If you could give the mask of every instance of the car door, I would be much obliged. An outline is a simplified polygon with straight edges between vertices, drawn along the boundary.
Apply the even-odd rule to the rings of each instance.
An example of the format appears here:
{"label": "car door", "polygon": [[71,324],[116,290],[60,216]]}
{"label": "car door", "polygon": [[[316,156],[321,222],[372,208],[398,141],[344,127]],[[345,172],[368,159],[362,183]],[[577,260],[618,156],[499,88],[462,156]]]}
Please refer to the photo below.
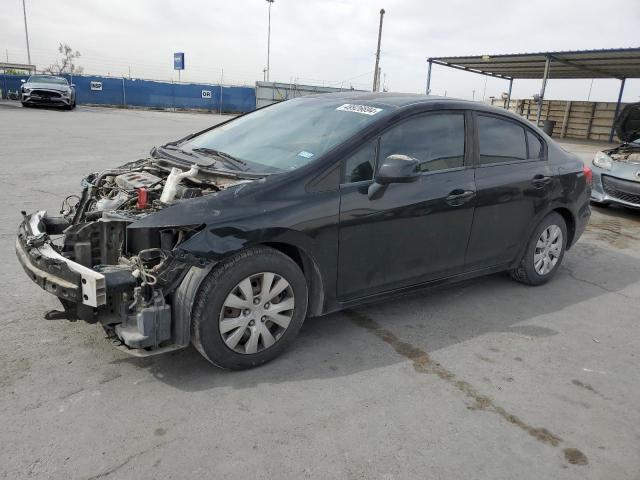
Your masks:
{"label": "car door", "polygon": [[[367,142],[344,161],[344,173],[341,193],[337,295],[342,300],[361,297],[456,274],[462,271],[472,220],[475,202],[475,188],[469,137],[471,131],[464,126],[470,122],[470,116],[462,111],[438,111],[415,115],[391,126],[378,137]],[[373,181],[376,165],[392,154],[407,155],[418,160],[421,173],[416,181],[409,183],[396,183],[385,186],[380,195],[369,199],[368,190]]]}
{"label": "car door", "polygon": [[468,271],[505,264],[513,261],[527,240],[531,225],[537,213],[548,208],[550,201],[550,193],[556,186],[557,180],[547,162],[545,142],[534,131],[516,120],[496,114],[474,112],[477,146],[475,150],[477,200],[465,266]]}

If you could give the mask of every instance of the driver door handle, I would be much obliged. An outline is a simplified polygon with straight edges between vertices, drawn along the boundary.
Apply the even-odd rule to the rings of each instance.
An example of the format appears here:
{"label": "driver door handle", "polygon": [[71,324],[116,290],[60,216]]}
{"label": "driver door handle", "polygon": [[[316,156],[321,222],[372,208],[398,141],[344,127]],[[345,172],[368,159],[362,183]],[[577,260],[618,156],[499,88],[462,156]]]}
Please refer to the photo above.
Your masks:
{"label": "driver door handle", "polygon": [[472,199],[475,195],[475,191],[471,190],[455,189],[449,193],[445,200],[448,205],[455,206],[460,206]]}

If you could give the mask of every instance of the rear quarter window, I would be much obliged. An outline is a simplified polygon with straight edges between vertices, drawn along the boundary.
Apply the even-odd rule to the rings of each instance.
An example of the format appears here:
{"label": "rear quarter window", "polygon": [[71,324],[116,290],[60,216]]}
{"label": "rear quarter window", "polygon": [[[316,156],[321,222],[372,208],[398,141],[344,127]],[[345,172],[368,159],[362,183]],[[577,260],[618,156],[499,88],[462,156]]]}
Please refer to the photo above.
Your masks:
{"label": "rear quarter window", "polygon": [[538,159],[543,157],[544,151],[543,144],[541,140],[534,134],[527,129],[526,134],[528,149],[528,158],[533,159]]}

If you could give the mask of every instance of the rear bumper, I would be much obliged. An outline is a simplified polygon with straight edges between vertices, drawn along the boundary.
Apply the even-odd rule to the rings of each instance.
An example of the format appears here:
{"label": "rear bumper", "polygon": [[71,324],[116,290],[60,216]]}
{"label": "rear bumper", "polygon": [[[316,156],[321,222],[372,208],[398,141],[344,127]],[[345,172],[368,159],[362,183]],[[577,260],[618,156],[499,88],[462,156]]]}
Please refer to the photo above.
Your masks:
{"label": "rear bumper", "polygon": [[575,219],[575,230],[571,244],[566,247],[570,248],[575,245],[586,229],[590,219],[591,215],[591,209],[589,204],[587,201],[580,209]]}
{"label": "rear bumper", "polygon": [[106,303],[106,284],[104,275],[62,256],[52,245],[46,231],[43,220],[46,215],[46,211],[40,211],[27,216],[19,227],[18,235],[15,246],[18,260],[29,277],[44,290],[64,300],[93,307],[98,307]]}

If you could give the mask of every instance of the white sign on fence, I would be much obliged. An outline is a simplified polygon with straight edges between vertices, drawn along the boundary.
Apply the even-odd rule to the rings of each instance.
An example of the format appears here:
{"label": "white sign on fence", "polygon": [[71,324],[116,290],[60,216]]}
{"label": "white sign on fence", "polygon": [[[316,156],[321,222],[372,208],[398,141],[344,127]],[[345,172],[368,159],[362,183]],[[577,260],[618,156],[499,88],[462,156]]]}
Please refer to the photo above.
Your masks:
{"label": "white sign on fence", "polygon": [[96,81],[91,81],[90,84],[90,89],[93,91],[102,91],[102,82]]}
{"label": "white sign on fence", "polygon": [[212,98],[212,94],[211,90],[202,90],[201,94],[202,96],[202,98],[206,98],[208,99]]}

